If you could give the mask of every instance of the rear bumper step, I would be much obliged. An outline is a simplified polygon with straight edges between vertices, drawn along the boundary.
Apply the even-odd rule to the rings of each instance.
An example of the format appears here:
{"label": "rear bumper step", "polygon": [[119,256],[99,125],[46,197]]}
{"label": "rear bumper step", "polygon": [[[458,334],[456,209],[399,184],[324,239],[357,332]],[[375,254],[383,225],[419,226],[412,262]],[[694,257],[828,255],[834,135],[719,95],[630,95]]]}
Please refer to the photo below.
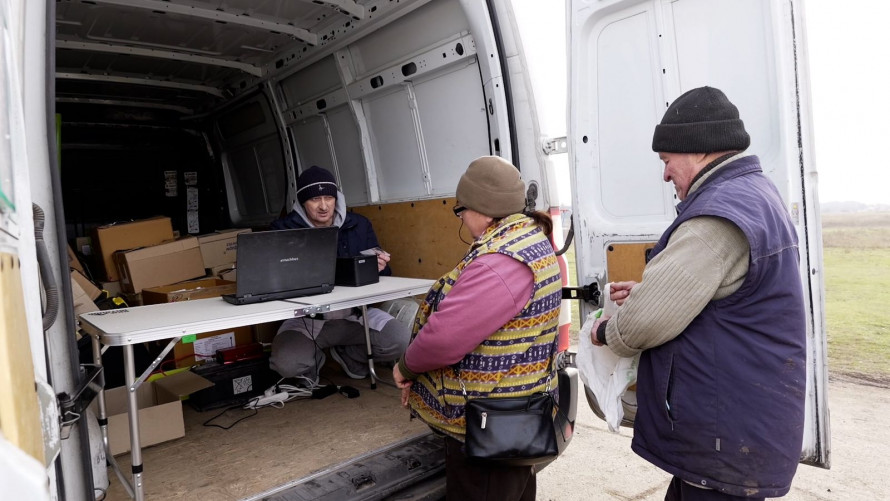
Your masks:
{"label": "rear bumper step", "polygon": [[[439,489],[444,496],[445,449],[443,440],[430,432],[388,446],[276,488],[252,498],[247,501],[345,501],[367,501],[389,499],[437,499]],[[420,484],[426,485],[427,494],[418,498],[411,487]],[[432,478],[441,477],[440,481]]]}

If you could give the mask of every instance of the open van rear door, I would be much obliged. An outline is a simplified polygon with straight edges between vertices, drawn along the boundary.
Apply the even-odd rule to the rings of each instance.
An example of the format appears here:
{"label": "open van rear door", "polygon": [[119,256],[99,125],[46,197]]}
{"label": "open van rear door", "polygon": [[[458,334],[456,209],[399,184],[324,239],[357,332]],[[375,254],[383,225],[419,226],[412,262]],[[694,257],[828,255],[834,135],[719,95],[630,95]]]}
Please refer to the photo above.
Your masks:
{"label": "open van rear door", "polygon": [[802,253],[800,267],[808,309],[808,365],[806,421],[801,462],[828,468],[830,461],[822,252],[814,160],[807,59],[801,0],[621,0],[617,1],[569,0],[569,148],[576,241],[578,283],[602,286],[611,281],[640,280],[646,252],[674,218],[677,200],[672,185],[661,181],[662,164],[651,149],[652,131],[673,99],[689,89],[707,85],[722,89],[739,109],[752,140],[749,152],[759,155],[765,172],[779,189],[797,229]]}

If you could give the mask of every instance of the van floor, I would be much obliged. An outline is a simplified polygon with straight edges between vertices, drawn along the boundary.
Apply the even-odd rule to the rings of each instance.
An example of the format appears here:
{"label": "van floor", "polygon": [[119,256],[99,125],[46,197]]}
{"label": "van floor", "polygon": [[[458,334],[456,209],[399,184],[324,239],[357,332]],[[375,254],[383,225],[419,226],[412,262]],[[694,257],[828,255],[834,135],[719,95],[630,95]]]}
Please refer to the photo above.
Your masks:
{"label": "van floor", "polygon": [[[143,489],[146,500],[188,500],[201,499],[218,501],[239,500],[261,493],[398,441],[425,433],[430,429],[417,419],[410,420],[408,411],[400,406],[398,389],[378,382],[376,389],[370,389],[370,380],[351,380],[329,364],[322,371],[322,382],[351,386],[359,390],[360,397],[349,399],[337,393],[322,399],[297,399],[286,403],[283,408],[264,408],[228,429],[204,426],[204,422],[220,413],[223,409],[199,412],[184,402],[185,437],[143,449]],[[127,500],[129,496],[112,468],[108,468],[109,486],[105,500]],[[237,409],[229,411],[212,422],[226,427],[254,411]],[[124,475],[131,482],[131,455],[127,453],[114,457]],[[391,382],[390,370],[378,365],[378,374]]]}

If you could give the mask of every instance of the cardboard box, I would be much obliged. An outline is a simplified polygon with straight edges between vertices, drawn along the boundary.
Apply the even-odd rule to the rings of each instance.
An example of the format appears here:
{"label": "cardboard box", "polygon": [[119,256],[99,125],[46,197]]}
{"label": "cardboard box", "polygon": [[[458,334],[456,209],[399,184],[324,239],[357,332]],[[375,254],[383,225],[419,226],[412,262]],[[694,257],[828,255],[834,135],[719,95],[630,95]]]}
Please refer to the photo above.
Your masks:
{"label": "cardboard box", "polygon": [[[253,342],[253,334],[250,325],[236,328],[214,331],[193,336],[186,336],[174,346],[173,354],[176,367],[189,367],[198,363],[207,361],[212,359],[217,349],[235,346],[242,346]],[[142,294],[143,304],[147,305],[217,297],[223,294],[230,294],[235,292],[235,283],[213,278],[182,282],[166,286],[143,289]]]}
{"label": "cardboard box", "polygon": [[236,268],[230,268],[232,269],[227,269],[219,272],[216,276],[223,280],[231,281],[236,282],[237,278],[237,272]]}
{"label": "cardboard box", "polygon": [[143,304],[148,305],[216,297],[226,294],[233,294],[237,291],[235,282],[212,278],[181,282],[176,284],[147,288],[142,290]]}
{"label": "cardboard box", "polygon": [[223,276],[231,273],[236,267],[235,263],[230,263],[208,268],[208,275],[225,280],[234,281],[233,279],[227,278],[223,278]]}
{"label": "cardboard box", "polygon": [[[82,275],[76,270],[71,270],[71,286],[72,290],[74,311],[76,320],[79,321],[79,315],[90,312],[99,310],[94,301],[101,292],[96,288]],[[92,287],[95,291],[96,296],[91,297],[89,292],[88,294],[81,285],[81,279]]]}
{"label": "cardboard box", "polygon": [[96,300],[101,294],[101,290],[97,287],[79,271],[72,269],[70,274],[71,276],[72,284],[76,283],[83,292],[88,296],[90,300]]}
{"label": "cardboard box", "polygon": [[193,336],[186,336],[174,346],[173,353],[176,368],[188,367],[213,360],[215,356],[216,350],[236,346],[243,346],[254,342],[252,329],[249,325],[236,328],[214,331]]}
{"label": "cardboard box", "polygon": [[116,267],[113,256],[117,251],[155,245],[174,238],[171,220],[167,217],[157,217],[138,221],[101,226],[94,229],[93,243],[97,246],[98,261],[101,266],[107,281],[115,281],[120,279],[119,271]]}
{"label": "cardboard box", "polygon": [[138,293],[147,288],[172,284],[194,278],[203,276],[205,273],[198,243],[196,237],[186,237],[182,239],[133,250],[115,252],[114,258],[118,268],[122,289],[126,292]]}
{"label": "cardboard box", "polygon": [[241,233],[247,233],[251,231],[250,229],[232,229],[228,230],[223,230],[213,233],[197,237],[199,242],[202,256],[204,263],[204,267],[210,269],[223,265],[232,264],[236,262],[237,247],[237,235]]}
{"label": "cardboard box", "polygon": [[[185,396],[213,385],[210,381],[189,371],[185,371],[155,380],[143,383],[136,391],[140,433],[141,447],[146,447],[178,438],[183,437],[185,433],[181,397]],[[126,387],[118,387],[106,390],[105,395],[108,420],[108,431],[109,447],[112,455],[122,454],[130,451],[129,422],[127,412],[127,398],[128,392]]]}
{"label": "cardboard box", "polygon": [[84,269],[79,259],[69,244],[67,250],[69,268],[76,270],[81,273],[85,273]]}

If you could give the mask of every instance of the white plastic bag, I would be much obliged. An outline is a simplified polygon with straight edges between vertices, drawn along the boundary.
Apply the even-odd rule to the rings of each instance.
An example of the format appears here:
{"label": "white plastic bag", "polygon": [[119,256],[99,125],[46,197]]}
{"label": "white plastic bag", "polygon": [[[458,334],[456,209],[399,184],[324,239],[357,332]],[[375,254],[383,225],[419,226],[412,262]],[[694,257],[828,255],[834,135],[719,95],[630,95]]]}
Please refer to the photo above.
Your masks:
{"label": "white plastic bag", "polygon": [[[614,303],[606,298],[606,308],[589,313],[579,333],[579,345],[576,362],[582,381],[593,393],[603,412],[610,431],[617,433],[624,415],[622,397],[629,387],[636,382],[637,369],[639,361],[639,355],[629,358],[616,356],[607,346],[594,346],[591,341],[591,331],[594,324],[601,314],[611,315],[614,311]],[[611,286],[607,285],[605,289],[608,295]]]}

